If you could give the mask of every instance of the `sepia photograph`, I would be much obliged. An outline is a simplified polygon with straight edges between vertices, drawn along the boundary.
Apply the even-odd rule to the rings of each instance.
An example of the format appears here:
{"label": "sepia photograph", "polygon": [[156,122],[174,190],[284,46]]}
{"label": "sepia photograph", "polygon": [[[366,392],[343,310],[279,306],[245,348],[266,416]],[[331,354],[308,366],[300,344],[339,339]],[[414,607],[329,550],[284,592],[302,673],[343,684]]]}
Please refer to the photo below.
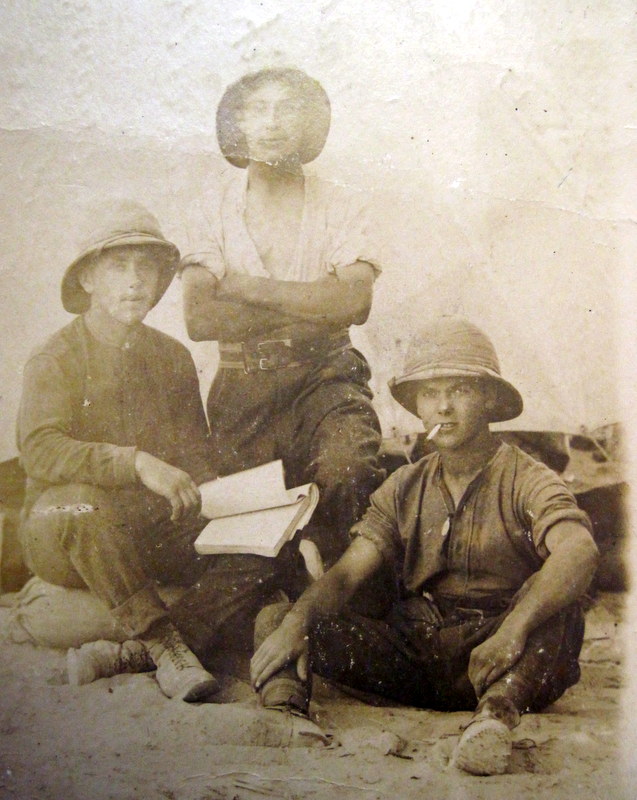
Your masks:
{"label": "sepia photograph", "polygon": [[506,0],[300,0],[129,0],[57,0],[22,4],[0,1],[3,80],[0,131],[2,230],[0,273],[0,798],[15,800],[253,800],[535,798],[632,800],[637,790],[634,721],[637,613],[632,592],[636,560],[631,503],[637,423],[633,390],[636,288],[631,261],[637,239],[634,3]]}

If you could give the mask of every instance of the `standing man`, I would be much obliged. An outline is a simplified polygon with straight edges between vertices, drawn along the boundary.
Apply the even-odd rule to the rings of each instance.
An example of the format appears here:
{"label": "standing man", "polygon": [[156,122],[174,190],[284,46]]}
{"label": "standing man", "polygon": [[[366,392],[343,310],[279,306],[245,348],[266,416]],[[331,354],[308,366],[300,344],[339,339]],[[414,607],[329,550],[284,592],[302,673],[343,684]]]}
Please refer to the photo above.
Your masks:
{"label": "standing man", "polygon": [[155,669],[160,688],[168,696],[196,702],[218,689],[217,683],[182,640],[157,593],[156,582],[193,584],[207,564],[195,555],[192,544],[201,527],[199,483],[214,476],[208,461],[207,428],[200,397],[197,375],[186,347],[142,322],[167,289],[179,261],[178,249],[163,237],[156,219],[142,207],[129,202],[108,210],[62,278],[62,302],[66,310],[78,316],[34,352],[26,365],[18,426],[18,442],[28,482],[20,537],[29,569],[44,580],[66,587],[87,587],[109,607],[113,615],[135,640],[120,647],[103,641],[69,653],[70,680],[80,684],[113,672]]}
{"label": "standing man", "polygon": [[[219,341],[220,365],[208,397],[208,415],[213,424],[213,453],[219,474],[227,474],[281,457],[289,486],[316,481],[322,497],[313,519],[302,535],[315,543],[324,562],[331,565],[347,547],[349,529],[364,511],[370,494],[383,479],[376,457],[382,436],[368,386],[369,368],[363,356],[351,347],[348,326],[365,322],[371,306],[373,282],[378,269],[368,248],[364,216],[352,193],[304,175],[303,165],[317,157],[324,146],[330,123],[330,103],[320,84],[298,69],[266,69],[245,76],[226,90],[217,111],[217,135],[222,154],[236,167],[246,172],[225,191],[208,240],[201,251],[182,260],[185,316],[191,339]],[[320,574],[319,563],[311,571]]]}
{"label": "standing man", "polygon": [[[308,655],[313,669],[322,676],[411,705],[443,711],[470,710],[475,713],[460,738],[453,759],[458,768],[477,775],[505,772],[512,747],[510,731],[525,712],[544,709],[580,678],[578,659],[583,637],[583,618],[579,602],[595,571],[598,555],[587,518],[557,474],[518,449],[500,441],[489,432],[489,423],[515,418],[522,412],[522,397],[502,376],[492,343],[478,328],[462,319],[445,318],[424,328],[411,344],[404,374],[389,384],[395,399],[423,423],[437,449],[435,453],[397,471],[373,494],[368,511],[352,532],[357,536],[346,553],[324,577],[309,587],[293,607],[277,604],[263,610],[257,620],[252,678],[265,706],[307,712],[309,699]],[[401,578],[401,598],[384,621],[372,620],[345,610],[354,592],[385,563],[394,566]]]}

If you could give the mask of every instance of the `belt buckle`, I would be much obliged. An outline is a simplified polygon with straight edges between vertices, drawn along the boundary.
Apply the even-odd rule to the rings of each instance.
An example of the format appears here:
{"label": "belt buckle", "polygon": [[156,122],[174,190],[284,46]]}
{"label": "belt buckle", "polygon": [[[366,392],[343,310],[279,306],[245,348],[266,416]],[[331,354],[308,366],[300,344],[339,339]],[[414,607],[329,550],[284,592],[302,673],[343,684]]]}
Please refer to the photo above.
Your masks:
{"label": "belt buckle", "polygon": [[[244,345],[244,372],[249,373],[257,370],[266,371],[276,369],[285,365],[291,361],[291,356],[292,340],[288,338],[284,339],[275,339],[258,342],[255,346],[253,353],[247,353]],[[255,364],[249,364],[251,356]]]}

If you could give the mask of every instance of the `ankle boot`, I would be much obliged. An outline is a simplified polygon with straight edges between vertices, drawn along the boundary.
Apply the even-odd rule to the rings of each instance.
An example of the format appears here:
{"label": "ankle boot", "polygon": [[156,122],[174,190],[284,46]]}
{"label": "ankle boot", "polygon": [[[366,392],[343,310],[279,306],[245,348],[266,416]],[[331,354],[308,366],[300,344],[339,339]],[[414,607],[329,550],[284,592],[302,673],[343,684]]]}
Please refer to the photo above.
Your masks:
{"label": "ankle boot", "polygon": [[124,673],[137,673],[155,670],[155,665],[148,650],[142,642],[135,640],[130,640],[120,643],[103,640],[99,640],[85,644],[77,649],[70,648],[67,653],[67,662],[68,680],[70,685],[82,685],[90,683],[98,679]]}
{"label": "ankle boot", "polygon": [[198,702],[205,699],[219,690],[220,686],[212,674],[205,670],[199,660],[183,641],[177,630],[167,622],[157,630],[157,638],[145,640],[157,668],[156,679],[163,693],[170,698],[180,699],[189,702]]}

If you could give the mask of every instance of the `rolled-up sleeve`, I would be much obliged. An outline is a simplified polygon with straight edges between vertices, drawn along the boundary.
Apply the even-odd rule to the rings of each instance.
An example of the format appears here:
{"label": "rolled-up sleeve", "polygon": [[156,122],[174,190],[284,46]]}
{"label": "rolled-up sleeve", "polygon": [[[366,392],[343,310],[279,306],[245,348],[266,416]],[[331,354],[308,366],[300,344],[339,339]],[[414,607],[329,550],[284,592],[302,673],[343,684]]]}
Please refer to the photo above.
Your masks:
{"label": "rolled-up sleeve", "polygon": [[403,547],[400,536],[396,509],[398,482],[397,473],[393,473],[370,497],[370,504],[362,519],[354,525],[351,531],[351,537],[360,536],[372,542],[381,555],[384,561],[393,566],[401,566]]}
{"label": "rolled-up sleeve", "polygon": [[331,235],[329,251],[326,255],[327,265],[327,271],[331,273],[357,262],[366,262],[372,266],[376,275],[381,272],[381,268],[371,232],[372,228],[371,223],[369,205],[359,193],[341,191],[330,207],[330,225]]}
{"label": "rolled-up sleeve", "polygon": [[72,422],[72,401],[67,379],[55,358],[46,354],[37,354],[30,359],[24,370],[23,390],[18,420],[18,443],[23,467],[30,478],[52,484],[75,483],[87,483],[108,488],[128,485],[136,482],[135,461],[136,448],[119,446],[108,443],[79,441],[70,435]]}
{"label": "rolled-up sleeve", "polygon": [[552,470],[542,464],[537,463],[525,476],[520,493],[517,500],[519,513],[523,515],[538,553],[545,559],[548,555],[545,540],[547,533],[555,524],[565,521],[572,521],[580,523],[592,534],[592,526],[588,515],[577,506],[576,499],[563,482]]}

